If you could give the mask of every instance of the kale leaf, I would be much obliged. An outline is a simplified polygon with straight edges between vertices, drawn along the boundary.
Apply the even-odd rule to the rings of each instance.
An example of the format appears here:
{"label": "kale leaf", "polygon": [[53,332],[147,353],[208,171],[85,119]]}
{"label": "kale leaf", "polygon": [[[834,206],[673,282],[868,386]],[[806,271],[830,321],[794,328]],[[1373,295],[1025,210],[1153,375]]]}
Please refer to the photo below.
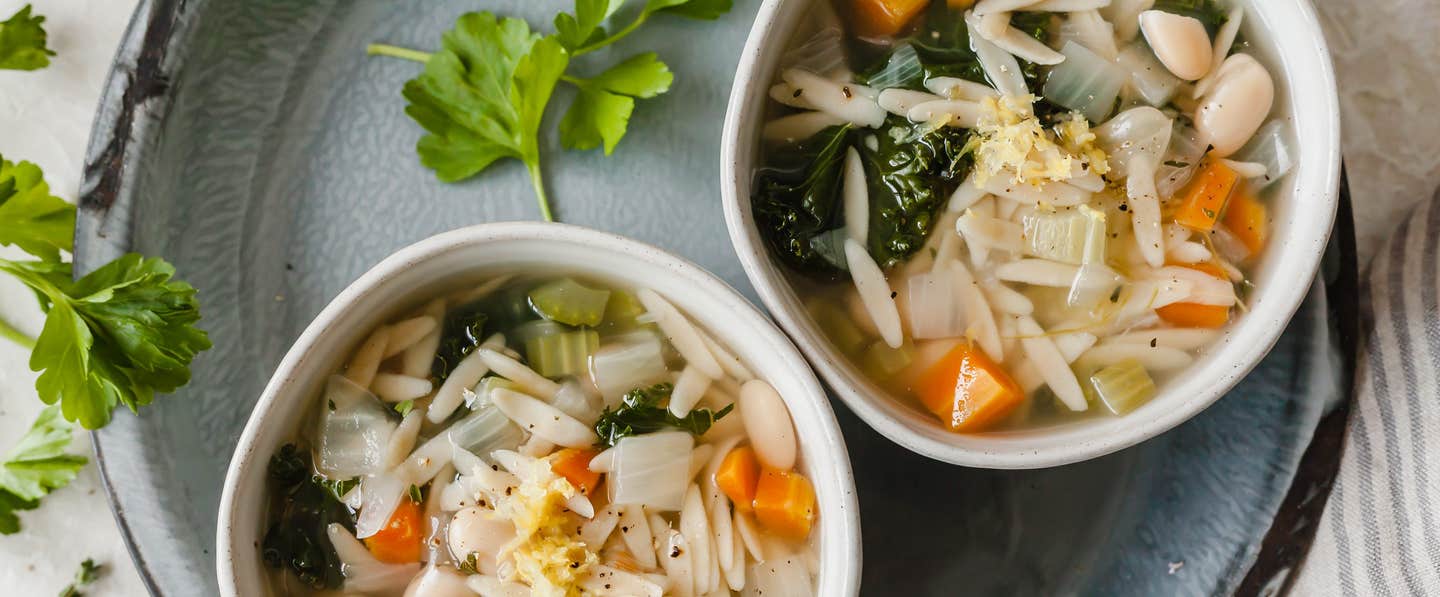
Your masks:
{"label": "kale leaf", "polygon": [[326,480],[312,473],[310,453],[287,443],[272,458],[268,469],[272,495],[270,524],[262,543],[262,558],[269,567],[290,570],[301,583],[316,589],[339,588],[344,580],[340,560],[327,536],[327,527],[332,523],[338,523],[353,531],[355,522],[354,513],[338,499]]}
{"label": "kale leaf", "polygon": [[970,169],[966,146],[968,135],[963,129],[944,127],[931,130],[912,126],[902,118],[892,116],[885,130],[875,136],[878,142],[874,150],[862,144],[859,150],[865,167],[871,209],[868,234],[868,252],[882,268],[888,268],[903,261],[923,246],[934,224],[937,211]]}
{"label": "kale leaf", "polygon": [[697,436],[702,435],[717,421],[730,413],[734,405],[728,405],[717,412],[704,408],[695,408],[684,417],[677,417],[669,412],[667,404],[674,387],[668,383],[660,383],[647,388],[636,388],[623,396],[619,407],[613,411],[607,407],[593,427],[603,444],[613,446],[625,437],[673,428],[685,431]]}
{"label": "kale leaf", "polygon": [[475,350],[484,339],[483,335],[489,317],[485,310],[486,304],[482,301],[476,301],[450,310],[444,318],[440,343],[431,370],[432,375],[441,380],[445,379],[463,358]]}
{"label": "kale leaf", "polygon": [[809,139],[773,152],[769,159],[770,165],[757,172],[752,208],[761,230],[774,251],[784,262],[799,271],[823,277],[832,277],[840,272],[815,249],[812,240],[823,232],[844,226],[839,207],[845,149],[852,144],[853,129],[848,125],[827,128]]}

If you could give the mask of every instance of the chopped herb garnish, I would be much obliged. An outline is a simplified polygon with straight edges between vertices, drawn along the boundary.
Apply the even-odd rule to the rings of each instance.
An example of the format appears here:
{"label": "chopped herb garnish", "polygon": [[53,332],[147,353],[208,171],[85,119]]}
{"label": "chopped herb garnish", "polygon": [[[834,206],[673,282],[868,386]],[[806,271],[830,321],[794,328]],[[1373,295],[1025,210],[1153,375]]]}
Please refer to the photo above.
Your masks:
{"label": "chopped herb garnish", "polygon": [[414,400],[404,400],[394,405],[393,409],[403,417],[409,414],[413,410],[415,405]]}
{"label": "chopped herb garnish", "polygon": [[334,499],[339,502],[344,502],[344,496],[360,484],[358,478],[338,480],[329,480],[321,476],[317,475],[312,478],[313,482],[317,483],[326,488]]}
{"label": "chopped herb garnish", "polygon": [[32,71],[47,67],[55,53],[46,47],[47,34],[42,25],[46,17],[31,14],[32,7],[28,3],[7,20],[0,23],[0,69]]}
{"label": "chopped herb garnish", "polygon": [[1164,161],[1164,165],[1176,168],[1184,168],[1189,166],[1190,164],[1186,162],[1174,160],[1168,160]]}
{"label": "chopped herb garnish", "polygon": [[80,591],[80,588],[93,583],[98,579],[103,569],[102,565],[95,563],[93,559],[87,558],[81,563],[79,568],[72,583],[60,592],[59,597],[83,597],[84,593]]}
{"label": "chopped herb garnish", "polygon": [[594,427],[603,444],[613,446],[625,437],[673,428],[689,432],[694,435],[703,435],[714,423],[733,411],[733,405],[728,405],[716,413],[703,407],[694,409],[684,417],[677,417],[669,412],[667,405],[673,386],[666,382],[646,388],[637,388],[627,393],[622,397],[620,406],[613,411],[607,407]]}
{"label": "chopped herb garnish", "polygon": [[424,498],[423,491],[420,487],[414,484],[410,484],[408,491],[408,497],[414,502],[418,503],[423,502]]}
{"label": "chopped herb garnish", "polygon": [[479,573],[478,568],[477,554],[474,552],[470,552],[466,557],[464,561],[459,564],[459,571],[467,575],[474,575]]}

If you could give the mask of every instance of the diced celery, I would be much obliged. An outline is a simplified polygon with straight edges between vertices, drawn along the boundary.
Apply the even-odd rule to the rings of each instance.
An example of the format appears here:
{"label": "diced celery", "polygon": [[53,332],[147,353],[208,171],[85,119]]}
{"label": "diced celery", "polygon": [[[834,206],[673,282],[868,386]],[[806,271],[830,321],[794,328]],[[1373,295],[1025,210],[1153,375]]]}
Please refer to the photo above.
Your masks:
{"label": "diced celery", "polygon": [[570,325],[595,327],[602,321],[611,292],[609,290],[588,288],[569,278],[563,278],[545,284],[530,291],[529,296],[530,303],[537,313],[550,320]]}
{"label": "diced celery", "polygon": [[605,307],[602,326],[618,331],[631,329],[639,325],[637,318],[646,312],[644,307],[633,293],[623,290],[613,290]]}
{"label": "diced celery", "polygon": [[847,313],[835,304],[825,301],[818,300],[811,302],[809,310],[816,323],[841,352],[848,355],[854,355],[865,343],[867,339],[865,333],[856,326]]}
{"label": "diced celery", "polygon": [[547,320],[524,324],[515,331],[524,346],[526,358],[532,368],[545,377],[554,378],[583,373],[588,370],[589,358],[599,346],[599,334],[592,329],[571,329]]}
{"label": "diced celery", "polygon": [[497,389],[505,389],[517,392],[524,393],[525,391],[520,385],[497,375],[490,375],[483,378],[476,387],[472,398],[468,397],[465,406],[473,411],[491,405],[490,393]]}
{"label": "diced celery", "polygon": [[912,362],[912,346],[904,345],[898,348],[893,348],[883,341],[877,341],[870,344],[864,351],[861,357],[862,367],[873,379],[883,380],[893,376],[906,367]]}
{"label": "diced celery", "polygon": [[1117,96],[1129,78],[1129,73],[1080,44],[1070,40],[1059,50],[1067,59],[1051,69],[1043,89],[1043,96],[1054,103],[1081,112],[1092,122],[1103,122],[1115,106]]}
{"label": "diced celery", "polygon": [[1090,388],[1094,397],[1112,413],[1116,415],[1123,415],[1134,410],[1152,398],[1156,392],[1156,385],[1142,364],[1137,359],[1126,359],[1100,370],[1089,376]]}
{"label": "diced celery", "polygon": [[1026,250],[1030,255],[1059,262],[1078,264],[1103,261],[1105,257],[1106,241],[1106,220],[1103,213],[1082,205],[1078,209],[1055,213],[1039,213],[1026,216],[1023,221]]}

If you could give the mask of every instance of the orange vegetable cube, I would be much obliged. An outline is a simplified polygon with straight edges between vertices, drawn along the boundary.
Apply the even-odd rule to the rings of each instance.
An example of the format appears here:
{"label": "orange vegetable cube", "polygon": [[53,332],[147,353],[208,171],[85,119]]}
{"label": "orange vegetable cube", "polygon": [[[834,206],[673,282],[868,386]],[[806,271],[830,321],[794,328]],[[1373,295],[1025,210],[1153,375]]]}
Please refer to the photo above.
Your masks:
{"label": "orange vegetable cube", "polygon": [[376,558],[383,562],[401,564],[419,561],[424,531],[420,504],[406,497],[402,497],[399,504],[387,523],[375,534],[364,539],[365,545]]}
{"label": "orange vegetable cube", "polygon": [[852,10],[854,17],[853,22],[857,32],[863,36],[893,36],[901,31],[921,12],[928,6],[930,0],[851,0]]}
{"label": "orange vegetable cube", "polygon": [[759,478],[753,505],[756,518],[766,529],[783,537],[799,541],[808,536],[815,517],[816,501],[814,490],[809,481],[798,472],[765,469]]}
{"label": "orange vegetable cube", "polygon": [[1181,201],[1180,206],[1174,216],[1176,222],[1192,229],[1207,232],[1213,229],[1240,179],[1238,173],[1222,162],[1214,161],[1202,165],[1180,195]]}
{"label": "orange vegetable cube", "polygon": [[[1229,321],[1230,307],[1224,306],[1193,303],[1173,303],[1156,309],[1157,315],[1163,320],[1180,327],[1209,328],[1223,327]],[[1229,280],[1228,276],[1224,270],[1214,263],[1205,262],[1192,264],[1174,264],[1205,273],[1222,280]]]}
{"label": "orange vegetable cube", "polygon": [[980,431],[1004,418],[1025,400],[1025,394],[1011,376],[977,347],[967,344],[959,344],[921,375],[915,386],[915,392],[922,403],[953,431],[964,432]]}
{"label": "orange vegetable cube", "polygon": [[1247,247],[1252,255],[1258,254],[1264,247],[1268,238],[1268,211],[1265,205],[1248,192],[1241,192],[1233,196],[1224,215],[1223,222],[1226,228]]}
{"label": "orange vegetable cube", "polygon": [[589,449],[566,448],[558,451],[551,457],[551,471],[564,478],[580,491],[582,495],[589,495],[598,487],[600,480],[600,473],[589,470],[589,463],[599,452]]}
{"label": "orange vegetable cube", "polygon": [[737,509],[743,512],[750,511],[755,497],[760,474],[760,465],[752,447],[744,446],[734,449],[726,455],[715,475],[715,483],[730,499]]}

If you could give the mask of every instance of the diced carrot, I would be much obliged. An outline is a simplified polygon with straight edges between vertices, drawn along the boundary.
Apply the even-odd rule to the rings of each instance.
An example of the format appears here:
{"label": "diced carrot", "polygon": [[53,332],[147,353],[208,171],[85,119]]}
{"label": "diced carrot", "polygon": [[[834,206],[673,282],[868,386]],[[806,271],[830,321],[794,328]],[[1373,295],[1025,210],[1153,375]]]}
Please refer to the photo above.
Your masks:
{"label": "diced carrot", "polygon": [[734,449],[726,455],[715,475],[715,483],[730,499],[737,509],[743,512],[749,511],[755,498],[760,471],[758,460],[752,448],[748,446],[742,446]]}
{"label": "diced carrot", "polygon": [[[1157,316],[1170,323],[1181,327],[1212,328],[1222,327],[1229,321],[1230,307],[1224,306],[1182,302],[1169,304],[1156,309]],[[1203,262],[1190,264],[1175,264],[1180,266],[1205,273],[1222,280],[1229,280],[1228,276],[1224,269],[1214,263]]]}
{"label": "diced carrot", "polygon": [[372,554],[379,560],[383,562],[401,564],[419,561],[423,536],[423,525],[420,504],[406,497],[402,497],[399,504],[386,525],[373,535],[364,539],[364,543]]}
{"label": "diced carrot", "polygon": [[590,461],[599,454],[596,450],[589,449],[568,448],[557,451],[551,458],[551,468],[554,473],[564,478],[584,495],[590,495],[600,483],[600,473],[591,471],[589,467]]}
{"label": "diced carrot", "polygon": [[1268,213],[1265,205],[1249,192],[1244,190],[1233,196],[1224,214],[1223,222],[1227,229],[1247,247],[1252,255],[1258,254],[1265,246],[1268,236]]}
{"label": "diced carrot", "polygon": [[864,36],[892,36],[898,33],[926,8],[931,0],[851,0],[854,22],[857,32]]}
{"label": "diced carrot", "polygon": [[915,385],[914,390],[921,402],[953,431],[965,432],[980,431],[1005,417],[1024,401],[1025,395],[1017,383],[978,347],[963,343],[958,345],[923,373]]}
{"label": "diced carrot", "polygon": [[765,528],[781,536],[795,540],[803,540],[808,536],[815,516],[816,497],[813,488],[808,480],[798,472],[767,469],[762,472],[758,482],[753,505],[756,518]]}
{"label": "diced carrot", "polygon": [[974,4],[976,0],[947,0],[947,6],[952,9],[966,9],[971,8]]}
{"label": "diced carrot", "polygon": [[1180,206],[1174,216],[1176,222],[1192,229],[1207,232],[1211,231],[1220,217],[1239,180],[1239,174],[1220,161],[1210,161],[1201,166],[1187,186],[1180,194],[1181,200]]}

